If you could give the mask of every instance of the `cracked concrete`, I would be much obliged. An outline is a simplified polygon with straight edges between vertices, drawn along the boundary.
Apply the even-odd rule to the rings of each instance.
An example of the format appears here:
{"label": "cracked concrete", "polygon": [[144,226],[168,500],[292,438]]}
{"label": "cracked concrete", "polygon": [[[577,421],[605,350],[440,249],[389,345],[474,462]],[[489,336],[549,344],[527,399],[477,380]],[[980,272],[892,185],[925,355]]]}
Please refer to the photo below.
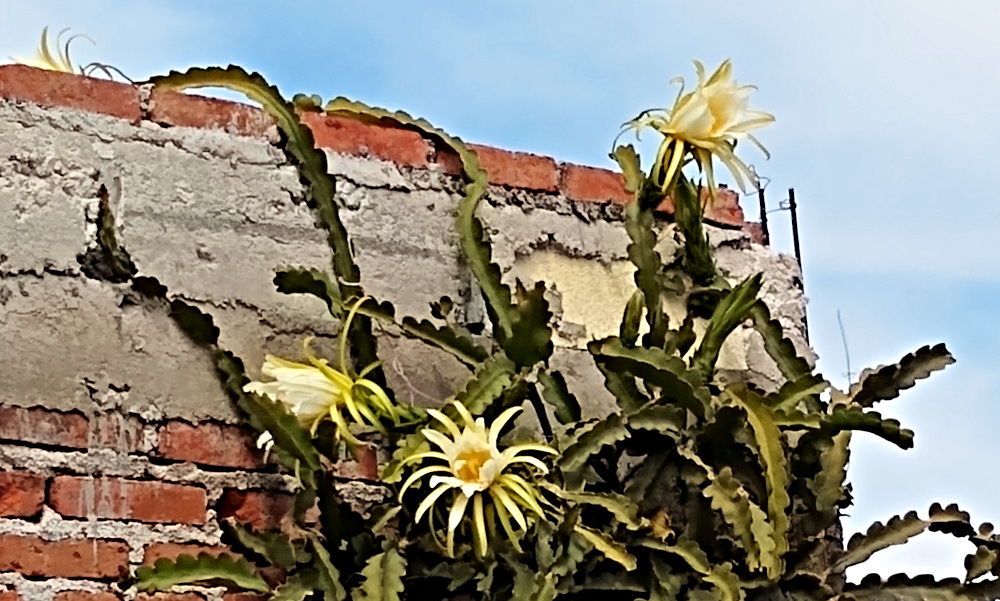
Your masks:
{"label": "cracked concrete", "polygon": [[[153,277],[177,297],[212,315],[221,331],[221,343],[241,356],[253,377],[267,352],[301,358],[301,337],[314,332],[319,350],[329,350],[338,328],[317,298],[277,294],[272,283],[274,268],[288,266],[327,268],[332,258],[323,231],[317,228],[295,170],[270,142],[213,131],[144,123],[136,126],[107,116],[0,101],[0,342],[1,404],[91,411],[96,403],[91,389],[127,391],[116,400],[124,412],[192,421],[239,419],[220,388],[205,353],[180,332],[161,307],[131,291],[128,286],[85,276],[79,259],[95,249],[98,196],[103,185],[117,226],[117,236],[141,277]],[[633,288],[619,206],[570,202],[564,196],[491,186],[480,211],[506,282],[543,280],[551,284],[550,298],[559,308],[554,365],[562,367],[588,413],[607,412],[610,398],[584,348],[588,340],[617,331],[621,311]],[[367,293],[394,303],[398,316],[430,317],[429,304],[447,294],[456,302],[455,319],[469,323],[484,321],[484,307],[458,249],[454,222],[461,182],[436,169],[408,169],[386,161],[328,153],[330,171],[338,177],[342,217],[351,234]],[[805,354],[809,354],[802,336],[804,301],[796,262],[752,243],[744,232],[709,228],[719,267],[734,281],[763,270],[765,299]],[[382,336],[387,375],[401,397],[424,405],[442,401],[469,372],[446,355],[415,342]],[[752,368],[766,385],[776,374],[756,334],[744,330],[723,350],[723,368]],[[661,253],[672,253],[670,227],[661,230]]]}

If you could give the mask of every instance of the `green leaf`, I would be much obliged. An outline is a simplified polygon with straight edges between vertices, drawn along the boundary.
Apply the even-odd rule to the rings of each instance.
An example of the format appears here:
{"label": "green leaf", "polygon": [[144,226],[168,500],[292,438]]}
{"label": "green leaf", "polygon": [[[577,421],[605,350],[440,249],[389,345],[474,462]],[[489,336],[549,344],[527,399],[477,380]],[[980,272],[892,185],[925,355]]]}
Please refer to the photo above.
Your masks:
{"label": "green leaf", "polygon": [[288,535],[278,532],[265,532],[257,533],[232,520],[225,520],[222,524],[225,530],[234,537],[241,546],[262,557],[271,564],[288,570],[297,564],[297,555],[295,547]]}
{"label": "green leaf", "polygon": [[711,501],[711,506],[722,515],[724,520],[732,527],[748,556],[748,565],[752,571],[762,567],[766,570],[770,579],[775,580],[781,575],[782,561],[778,555],[774,539],[774,531],[763,509],[751,500],[749,494],[738,479],[734,477],[731,468],[727,466],[716,474],[708,473],[710,484],[702,490],[702,494]]}
{"label": "green leaf", "polygon": [[459,204],[456,226],[463,255],[477,280],[486,302],[496,337],[502,341],[512,334],[513,312],[510,289],[502,283],[500,268],[491,261],[491,251],[482,223],[475,214],[479,203],[487,190],[489,182],[487,172],[481,168],[477,155],[458,138],[450,135],[423,119],[414,118],[406,113],[399,111],[392,112],[343,98],[337,98],[328,103],[326,113],[347,116],[378,123],[388,122],[413,129],[436,140],[456,153],[461,163],[466,182],[463,197]]}
{"label": "green leaf", "polygon": [[625,546],[611,539],[601,532],[580,525],[576,525],[573,530],[578,533],[599,552],[607,558],[620,564],[628,571],[636,570],[637,565],[637,559],[627,551]]}
{"label": "green leaf", "polygon": [[489,357],[489,352],[474,341],[468,332],[453,325],[437,326],[427,320],[418,321],[413,317],[405,316],[400,325],[400,329],[404,335],[424,341],[450,353],[467,365],[474,367]]}
{"label": "green leaf", "polygon": [[[337,481],[330,471],[323,470],[317,475],[316,497],[315,502],[320,511],[320,522],[322,538],[312,538],[312,547],[322,546],[325,540],[326,545],[324,554],[331,553],[336,557],[339,566],[346,559],[355,560],[347,553],[342,553],[345,543],[354,543],[359,535],[368,534],[366,521],[339,493],[336,486]],[[320,569],[320,575],[324,578],[324,582],[329,582],[328,570]],[[317,565],[328,563],[323,556],[313,563]]]}
{"label": "green leaf", "polygon": [[297,418],[289,413],[285,405],[266,396],[250,394],[242,390],[247,381],[241,361],[228,351],[218,351],[215,357],[217,370],[228,394],[248,416],[251,424],[257,431],[270,433],[276,447],[287,453],[290,457],[301,462],[301,467],[314,472],[320,469],[320,460],[309,433],[300,425]]}
{"label": "green leaf", "polygon": [[636,193],[642,186],[645,178],[641,168],[640,158],[633,146],[630,144],[615,147],[614,151],[610,155],[618,164],[621,168],[626,190],[632,193]]}
{"label": "green leaf", "polygon": [[694,313],[689,312],[686,316],[678,330],[674,330],[668,331],[668,335],[664,344],[664,351],[669,355],[685,356],[690,348],[697,339],[697,334],[694,329],[695,317]]}
{"label": "green leaf", "polygon": [[687,271],[692,277],[696,284],[704,285],[712,281],[716,275],[716,269],[708,240],[703,227],[702,203],[700,197],[700,187],[697,191],[688,179],[682,175],[678,179],[677,185],[673,189],[673,195],[675,211],[674,219],[685,240],[684,250],[685,264]]}
{"label": "green leaf", "polygon": [[553,407],[556,419],[563,424],[579,421],[581,417],[581,408],[576,398],[569,390],[564,377],[561,372],[551,372],[541,369],[538,373],[538,379],[542,387],[542,398]]}
{"label": "green leaf", "polygon": [[344,601],[348,595],[342,583],[340,571],[334,565],[331,560],[330,554],[319,537],[314,536],[310,538],[314,559],[313,565],[316,570],[318,588],[324,592],[326,601]]}
{"label": "green leaf", "polygon": [[317,572],[313,569],[300,570],[288,576],[285,582],[277,587],[269,601],[303,601],[319,587]]}
{"label": "green leaf", "polygon": [[642,293],[646,310],[646,319],[651,331],[644,337],[645,346],[662,347],[668,326],[668,321],[662,305],[662,296],[663,292],[660,281],[660,271],[662,267],[662,259],[655,249],[657,237],[653,228],[654,221],[652,208],[643,209],[638,201],[625,205],[625,229],[632,242],[627,247],[628,258],[636,267],[634,278],[637,287]]}
{"label": "green leaf", "polygon": [[654,556],[650,559],[651,567],[649,589],[650,596],[648,601],[677,601],[680,592],[686,583],[686,575],[673,572],[669,565],[658,557]]}
{"label": "green leaf", "polygon": [[829,446],[820,453],[820,471],[808,484],[816,498],[816,509],[822,512],[833,511],[844,497],[844,485],[847,475],[847,465],[850,453],[849,446],[852,434],[848,431],[836,433],[830,441]]}
{"label": "green leaf", "polygon": [[672,451],[661,451],[648,454],[646,458],[630,476],[626,484],[625,493],[629,497],[641,507],[643,514],[647,514],[662,506],[665,498],[677,485],[678,470],[676,463],[676,454]]}
{"label": "green leaf", "polygon": [[518,282],[516,290],[517,304],[514,311],[510,337],[504,340],[502,345],[505,352],[518,368],[526,368],[548,359],[553,352],[552,331],[548,324],[552,316],[548,302],[544,299],[545,287],[544,282],[537,282],[533,289],[526,289]]}
{"label": "green leaf", "polygon": [[871,407],[874,403],[898,397],[901,391],[913,387],[917,380],[929,377],[934,372],[943,369],[955,361],[943,343],[933,347],[925,346],[903,357],[898,363],[881,367],[873,372],[867,370],[862,375],[859,383],[852,387],[851,396],[854,402],[863,407]]}
{"label": "green leaf", "polygon": [[837,598],[853,599],[860,601],[994,601],[1000,597],[1000,579],[964,585],[957,579],[935,580],[933,576],[927,575],[912,577],[902,574],[897,574],[884,581],[876,575],[867,576],[858,584],[847,584],[843,594]]}
{"label": "green leaf", "polygon": [[536,573],[527,566],[517,560],[509,559],[506,563],[514,572],[513,577],[511,601],[535,601],[535,596],[538,591],[538,584],[536,578]]}
{"label": "green leaf", "polygon": [[996,575],[1000,570],[1000,551],[985,546],[979,545],[974,553],[969,555],[965,559],[964,564],[967,571],[965,581],[967,583],[985,574],[992,572]]}
{"label": "green leaf", "polygon": [[403,437],[397,441],[397,448],[393,451],[391,460],[382,468],[381,481],[385,484],[392,484],[400,481],[405,470],[405,462],[407,458],[417,453],[429,451],[430,447],[428,442],[421,432],[421,428],[417,428],[416,431]]}
{"label": "green leaf", "polygon": [[893,419],[884,419],[879,413],[872,411],[865,411],[857,406],[836,405],[831,414],[823,418],[824,427],[831,432],[838,432],[846,430],[856,430],[865,431],[879,436],[903,449],[912,448],[914,435],[912,431],[902,428],[899,422]]}
{"label": "green leaf", "polygon": [[636,290],[632,295],[629,300],[624,311],[622,321],[620,328],[620,337],[624,345],[630,347],[634,347],[638,339],[642,315],[645,308],[645,298],[640,290]]}
{"label": "green leaf", "polygon": [[448,587],[448,591],[454,591],[468,582],[478,575],[479,571],[471,564],[463,562],[439,562],[421,576],[443,578],[449,581]]}
{"label": "green leaf", "polygon": [[488,352],[473,340],[469,333],[450,324],[442,327],[437,326],[426,320],[418,321],[408,315],[400,322],[395,321],[395,308],[388,302],[378,303],[370,299],[363,303],[358,310],[358,314],[364,315],[399,330],[405,336],[425,342],[451,354],[469,367],[475,368],[489,356]]}
{"label": "green leaf", "polygon": [[455,398],[464,405],[474,415],[481,415],[510,385],[516,371],[516,366],[502,353],[497,353],[485,361],[457,394]]}
{"label": "green leaf", "polygon": [[779,370],[787,381],[797,381],[804,377],[812,374],[812,369],[807,362],[798,355],[792,342],[784,337],[783,328],[777,320],[772,319],[769,310],[763,301],[758,300],[750,310],[749,315],[753,320],[754,327],[763,339],[765,350],[775,362]]}
{"label": "green leaf", "polygon": [[[760,395],[745,388],[734,387],[727,390],[727,397],[746,412],[747,419],[754,436],[758,458],[764,471],[764,475],[767,491],[767,513],[773,530],[774,554],[779,561],[789,549],[788,536],[789,522],[788,511],[791,501],[788,493],[789,475],[782,435],[775,421],[773,412],[765,405]],[[783,573],[783,565],[779,563],[779,567],[773,573]]]}
{"label": "green leaf", "polygon": [[562,549],[562,553],[558,556],[553,564],[547,568],[553,576],[564,579],[568,576],[572,577],[577,573],[579,564],[584,560],[590,549],[590,546],[582,536],[576,533],[571,533],[567,541]]}
{"label": "green leaf", "polygon": [[201,345],[212,346],[217,344],[220,331],[214,324],[212,317],[193,306],[176,299],[170,302],[170,315],[183,331],[195,342]]}
{"label": "green leaf", "polygon": [[617,414],[613,414],[602,420],[598,421],[580,434],[573,443],[569,444],[563,451],[560,460],[560,468],[567,472],[573,472],[582,468],[590,459],[605,447],[625,439],[629,436],[622,417]]}
{"label": "green leaf", "polygon": [[448,296],[443,296],[437,301],[433,301],[430,303],[432,316],[442,320],[447,319],[454,309],[454,301]]}
{"label": "green leaf", "polygon": [[136,587],[142,591],[166,591],[175,585],[190,584],[221,585],[229,587],[267,593],[271,589],[249,563],[243,558],[237,559],[225,554],[216,556],[202,552],[197,558],[186,554],[181,555],[175,560],[164,558],[158,559],[153,566],[141,566],[136,571]]}
{"label": "green leaf", "polygon": [[711,584],[721,599],[725,601],[741,601],[741,586],[738,579],[732,572],[732,564],[726,563],[716,566],[711,564],[707,555],[695,541],[682,536],[673,545],[652,539],[641,539],[636,543],[648,548],[665,552],[675,555],[681,558],[696,572],[702,575],[703,580]]}
{"label": "green leaf", "polygon": [[765,402],[776,412],[789,412],[797,410],[801,401],[809,397],[819,395],[830,387],[829,383],[820,376],[810,373],[794,381],[788,381],[776,392],[769,395],[765,398]]}
{"label": "green leaf", "polygon": [[386,541],[383,552],[370,557],[361,573],[366,580],[352,592],[352,601],[400,601],[401,595],[404,589],[403,579],[406,574],[406,559],[401,555],[393,542]]}
{"label": "green leaf", "polygon": [[[110,194],[106,186],[102,185],[99,190],[99,197],[98,212],[96,220],[97,230],[97,241],[103,256],[91,266],[104,279],[118,283],[127,282],[138,272],[128,253],[119,243],[117,239],[117,230],[114,214],[111,208]],[[121,192],[119,183],[116,192],[116,196]]]}
{"label": "green leaf", "polygon": [[290,268],[283,270],[278,270],[274,276],[273,281],[278,291],[285,294],[310,294],[324,301],[333,317],[341,317],[343,313],[341,305],[342,301],[340,288],[332,283],[326,274],[320,270],[313,268]]}
{"label": "green leaf", "polygon": [[702,341],[692,359],[691,366],[707,377],[714,372],[716,363],[724,342],[741,323],[746,320],[749,312],[756,302],[762,283],[762,274],[758,273],[746,279],[731,290],[721,299],[708,322]]}
{"label": "green leaf", "polygon": [[629,498],[623,495],[612,492],[599,493],[589,492],[574,492],[565,490],[558,486],[550,484],[543,484],[545,488],[559,497],[572,503],[600,507],[613,515],[617,522],[632,530],[637,530],[645,526],[645,520],[638,515],[639,507]]}
{"label": "green leaf", "polygon": [[617,372],[627,372],[661,388],[661,394],[664,400],[677,404],[690,410],[699,417],[703,417],[710,402],[710,393],[701,383],[700,374],[689,371],[681,358],[669,355],[661,349],[636,347],[628,349],[616,336],[590,342],[588,348],[598,362]]}
{"label": "green leaf", "polygon": [[928,519],[921,519],[914,510],[903,516],[894,516],[884,525],[880,522],[875,522],[865,534],[858,533],[852,536],[843,555],[830,568],[827,573],[841,573],[849,567],[863,563],[875,553],[888,547],[905,543],[911,538],[928,530],[945,532],[958,536],[971,536],[976,533],[969,521],[969,515],[953,504],[943,509],[936,502],[930,509]]}
{"label": "green leaf", "polygon": [[688,413],[684,409],[671,405],[662,405],[655,401],[651,401],[636,411],[628,415],[627,424],[631,429],[648,430],[666,434],[673,437],[685,430]]}
{"label": "green leaf", "polygon": [[603,374],[605,379],[604,383],[607,390],[612,393],[621,409],[626,412],[631,412],[638,409],[649,401],[649,397],[639,390],[634,377],[615,371],[597,361],[598,370]]}

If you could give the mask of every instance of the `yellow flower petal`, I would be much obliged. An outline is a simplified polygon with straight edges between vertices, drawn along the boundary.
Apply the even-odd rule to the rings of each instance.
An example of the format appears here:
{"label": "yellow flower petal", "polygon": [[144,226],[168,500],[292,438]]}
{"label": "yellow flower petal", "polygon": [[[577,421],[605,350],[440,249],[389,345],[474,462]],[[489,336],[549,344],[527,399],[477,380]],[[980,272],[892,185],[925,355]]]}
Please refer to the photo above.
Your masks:
{"label": "yellow flower petal", "polygon": [[[495,502],[494,506],[501,525],[512,544],[518,552],[522,552],[519,541],[519,537],[511,525],[508,510],[501,500],[500,504]],[[514,509],[520,513],[515,504]],[[523,522],[523,515],[521,515],[521,521]],[[496,496],[495,489],[492,493]],[[521,528],[527,529],[526,525]],[[509,503],[513,502],[508,500]]]}
{"label": "yellow flower petal", "polygon": [[460,430],[456,424],[449,417],[439,410],[433,409],[428,409],[427,412],[430,416],[439,421],[449,432],[454,439],[460,436]]}
{"label": "yellow flower petal", "polygon": [[521,407],[511,407],[499,415],[489,429],[489,444],[496,448],[499,436],[506,423],[522,410]]}
{"label": "yellow flower petal", "polygon": [[474,495],[473,502],[474,541],[476,546],[477,554],[481,557],[485,557],[487,550],[487,536],[483,504],[483,496],[480,492]]}
{"label": "yellow flower petal", "polygon": [[448,467],[441,465],[434,465],[432,466],[424,467],[414,472],[405,482],[401,488],[399,494],[401,496],[405,493],[407,489],[422,477],[428,474],[444,471],[448,471]]}
{"label": "yellow flower petal", "polygon": [[447,553],[449,557],[454,557],[454,534],[465,512],[466,507],[470,497],[460,492],[455,499],[449,514],[448,522],[447,545]]}
{"label": "yellow flower petal", "polygon": [[499,511],[501,506],[509,513],[523,530],[527,530],[527,523],[523,513],[517,505],[501,487],[495,485],[491,490],[491,494],[501,502],[497,506]]}
{"label": "yellow flower petal", "polygon": [[433,506],[434,502],[444,493],[453,488],[451,485],[443,484],[432,491],[421,503],[418,507],[415,516],[415,521],[419,522],[424,513]]}

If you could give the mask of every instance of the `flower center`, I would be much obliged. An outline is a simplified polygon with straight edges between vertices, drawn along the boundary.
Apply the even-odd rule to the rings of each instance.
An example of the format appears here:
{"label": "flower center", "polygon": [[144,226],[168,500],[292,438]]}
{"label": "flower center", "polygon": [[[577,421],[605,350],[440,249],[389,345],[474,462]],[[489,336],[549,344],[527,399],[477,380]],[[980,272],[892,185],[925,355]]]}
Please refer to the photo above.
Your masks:
{"label": "flower center", "polygon": [[456,458],[456,474],[458,478],[468,482],[479,482],[480,478],[480,471],[483,466],[492,456],[489,449],[467,449],[459,454]]}

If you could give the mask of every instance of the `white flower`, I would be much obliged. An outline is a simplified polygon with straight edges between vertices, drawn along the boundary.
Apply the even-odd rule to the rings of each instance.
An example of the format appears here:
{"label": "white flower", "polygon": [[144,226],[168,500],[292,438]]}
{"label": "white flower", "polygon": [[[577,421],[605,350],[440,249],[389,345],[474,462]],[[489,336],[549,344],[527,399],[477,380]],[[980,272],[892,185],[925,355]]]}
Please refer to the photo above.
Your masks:
{"label": "white flower", "polygon": [[[348,417],[355,423],[373,427],[381,432],[385,432],[379,416],[386,416],[398,423],[401,412],[378,385],[364,378],[374,365],[354,377],[331,367],[325,359],[316,358],[310,350],[308,337],[304,342],[304,350],[308,363],[301,363],[267,355],[262,370],[264,375],[275,379],[271,382],[250,382],[243,387],[245,391],[266,396],[285,405],[298,419],[301,425],[314,433],[322,421],[329,419],[337,425],[337,434],[352,444],[361,443],[350,431]],[[266,433],[258,441],[258,445],[267,446],[274,441]]]}
{"label": "white flower", "polygon": [[544,475],[549,471],[541,460],[524,452],[557,453],[554,449],[542,444],[530,443],[511,446],[501,450],[498,446],[498,438],[505,424],[522,409],[518,407],[505,410],[487,430],[483,417],[474,418],[465,406],[456,401],[452,405],[460,415],[464,426],[461,430],[444,412],[432,409],[427,412],[444,427],[447,433],[428,428],[421,431],[426,439],[440,450],[418,453],[407,458],[407,462],[435,459],[444,462],[419,469],[410,476],[400,490],[400,497],[418,480],[432,474],[429,483],[432,490],[419,504],[414,518],[419,522],[445,493],[453,492],[447,520],[447,553],[453,557],[455,532],[471,503],[473,531],[477,555],[484,556],[487,550],[487,521],[485,507],[491,506],[512,543],[517,546],[517,537],[511,519],[524,531],[528,528],[526,510],[543,517],[539,502],[540,492],[537,486],[520,475],[508,471],[509,467],[523,463]]}
{"label": "white flower", "polygon": [[704,66],[698,61],[694,62],[699,81],[694,90],[684,95],[683,79],[678,78],[682,86],[672,109],[646,111],[635,119],[625,124],[626,128],[641,129],[649,126],[665,136],[657,154],[654,171],[663,174],[663,189],[667,191],[683,162],[683,157],[689,150],[705,172],[709,190],[714,194],[715,186],[712,156],[717,157],[730,171],[740,189],[746,192],[748,181],[755,189],[759,184],[757,176],[734,152],[735,143],[744,139],[751,141],[768,156],[767,150],[749,132],[775,121],[772,114],[748,109],[750,93],[757,88],[753,86],[739,86],[732,76],[731,62],[726,59],[710,77],[706,77]]}
{"label": "white flower", "polygon": [[40,45],[34,58],[28,59],[13,57],[13,60],[17,63],[37,68],[70,73],[76,73],[69,54],[70,43],[78,36],[71,36],[63,46],[62,37],[67,30],[63,30],[58,34],[56,42],[56,52],[52,54],[49,45],[46,26],[42,33]]}

